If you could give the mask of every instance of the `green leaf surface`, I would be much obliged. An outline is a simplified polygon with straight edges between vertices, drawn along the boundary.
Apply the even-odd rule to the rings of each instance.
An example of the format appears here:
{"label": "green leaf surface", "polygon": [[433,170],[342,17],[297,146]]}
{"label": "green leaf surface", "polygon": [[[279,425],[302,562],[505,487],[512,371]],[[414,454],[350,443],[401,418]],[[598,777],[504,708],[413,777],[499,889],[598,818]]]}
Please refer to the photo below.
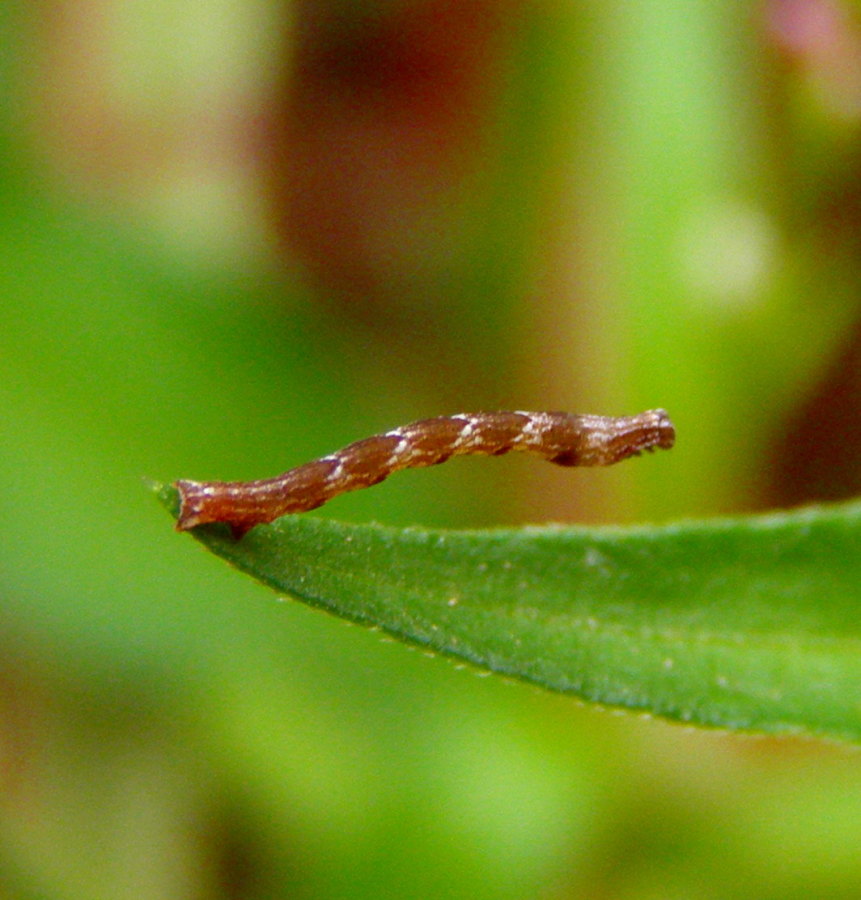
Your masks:
{"label": "green leaf surface", "polygon": [[[258,526],[237,543],[223,526],[203,526],[192,533],[209,550],[279,592],[430,650],[595,703],[645,712],[686,723],[776,734],[803,733],[858,741],[861,729],[861,503],[749,517],[632,528],[531,527],[510,530],[445,531],[348,524],[307,516],[288,516],[268,526]],[[162,487],[160,498],[175,514],[178,502],[174,488]]]}

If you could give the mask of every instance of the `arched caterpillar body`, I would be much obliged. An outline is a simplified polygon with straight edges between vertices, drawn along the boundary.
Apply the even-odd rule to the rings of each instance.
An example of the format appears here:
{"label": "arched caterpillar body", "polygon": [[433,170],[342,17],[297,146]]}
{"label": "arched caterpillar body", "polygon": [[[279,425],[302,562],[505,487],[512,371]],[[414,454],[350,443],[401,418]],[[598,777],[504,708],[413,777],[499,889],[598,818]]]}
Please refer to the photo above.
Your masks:
{"label": "arched caterpillar body", "polygon": [[627,417],[607,417],[556,412],[490,412],[468,413],[424,419],[356,442],[335,453],[297,467],[274,478],[244,482],[202,482],[182,480],[175,482],[182,502],[176,528],[183,531],[209,522],[227,522],[237,539],[256,524],[267,523],[286,514],[303,512],[319,507],[337,495],[376,484],[398,469],[436,465],[456,455],[476,454],[499,455],[518,450],[533,452],[552,462],[565,466],[608,466],[647,449],[673,447],[676,432],[665,410],[658,409]]}

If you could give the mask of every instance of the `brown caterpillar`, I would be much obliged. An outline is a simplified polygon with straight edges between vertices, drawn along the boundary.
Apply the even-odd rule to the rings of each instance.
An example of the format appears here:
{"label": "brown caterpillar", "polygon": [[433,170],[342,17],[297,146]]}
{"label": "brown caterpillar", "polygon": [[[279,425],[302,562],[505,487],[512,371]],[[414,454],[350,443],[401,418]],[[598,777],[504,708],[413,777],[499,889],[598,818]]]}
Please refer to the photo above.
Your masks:
{"label": "brown caterpillar", "polygon": [[238,539],[255,525],[269,522],[286,514],[313,510],[340,494],[377,484],[399,469],[436,465],[456,455],[476,454],[501,455],[514,450],[532,451],[559,466],[605,466],[656,447],[670,449],[675,442],[675,430],[665,410],[658,409],[627,417],[607,417],[556,412],[494,412],[464,413],[421,420],[351,444],[335,453],[297,467],[274,478],[244,482],[201,482],[182,480],[175,482],[182,502],[176,528],[183,531],[210,522],[227,522]]}

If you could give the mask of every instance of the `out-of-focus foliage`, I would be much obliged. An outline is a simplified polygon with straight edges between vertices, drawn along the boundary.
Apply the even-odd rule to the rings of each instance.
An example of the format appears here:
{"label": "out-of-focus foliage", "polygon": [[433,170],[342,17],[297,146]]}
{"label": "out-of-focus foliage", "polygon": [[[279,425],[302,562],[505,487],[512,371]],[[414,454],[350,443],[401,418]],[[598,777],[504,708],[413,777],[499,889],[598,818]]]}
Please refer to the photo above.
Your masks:
{"label": "out-of-focus foliage", "polygon": [[340,499],[321,514],[390,524],[487,525],[553,518],[614,521],[705,513],[852,489],[858,478],[853,356],[858,305],[858,8],[834,1],[568,4],[401,2],[352,4],[98,3],[0,4],[4,38],[0,234],[0,507],[7,528],[0,549],[1,636],[2,890],[11,897],[690,897],[857,897],[861,884],[857,846],[861,777],[855,756],[809,744],[743,741],[581,710],[567,700],[477,678],[291,604],[278,603],[168,531],[141,478],[265,476],[403,420],[470,407],[550,407],[618,414],[660,404],[671,410],[681,436],[674,452],[624,471],[557,473],[523,460],[466,460]]}

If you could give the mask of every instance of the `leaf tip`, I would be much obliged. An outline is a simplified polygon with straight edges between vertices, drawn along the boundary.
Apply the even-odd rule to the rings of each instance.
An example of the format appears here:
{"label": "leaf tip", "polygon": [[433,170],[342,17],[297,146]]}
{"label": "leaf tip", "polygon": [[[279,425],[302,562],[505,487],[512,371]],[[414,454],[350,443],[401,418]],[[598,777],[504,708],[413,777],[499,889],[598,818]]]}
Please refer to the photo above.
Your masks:
{"label": "leaf tip", "polygon": [[178,516],[180,503],[178,491],[173,484],[166,484],[154,479],[145,478],[144,481],[145,486],[154,493],[159,501],[175,519]]}

